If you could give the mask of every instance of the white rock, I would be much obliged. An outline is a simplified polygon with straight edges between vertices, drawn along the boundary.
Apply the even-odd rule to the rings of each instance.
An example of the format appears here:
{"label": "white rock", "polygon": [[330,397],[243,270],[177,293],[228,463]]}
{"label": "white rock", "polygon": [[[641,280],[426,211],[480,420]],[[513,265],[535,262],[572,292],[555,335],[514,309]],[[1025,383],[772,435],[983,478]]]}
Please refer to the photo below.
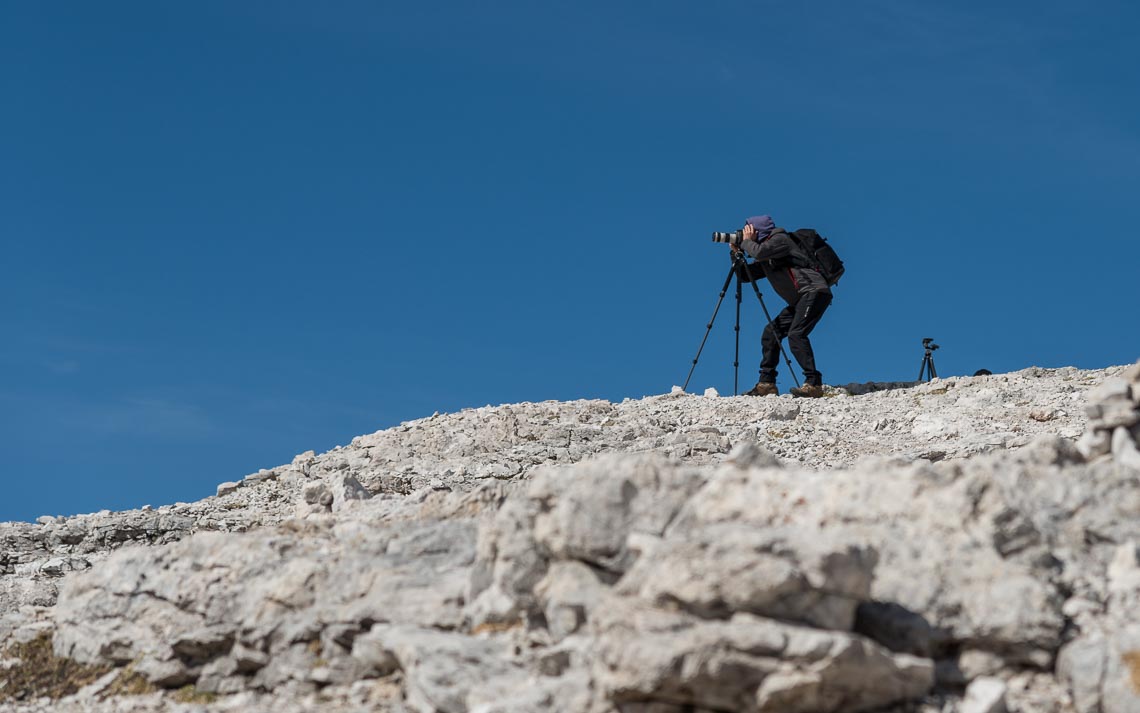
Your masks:
{"label": "white rock", "polygon": [[[57,653],[93,662],[133,663],[152,679],[218,693],[217,710],[327,711],[433,709],[612,711],[636,699],[638,713],[673,710],[680,704],[748,709],[836,711],[896,703],[907,710],[931,711],[934,701],[920,701],[940,658],[940,680],[952,686],[991,676],[1008,682],[1004,697],[1010,710],[1064,713],[1070,695],[1078,713],[1134,713],[1140,706],[1128,672],[1130,652],[1140,650],[1136,544],[1140,539],[1140,484],[1131,470],[1140,366],[1090,371],[1036,368],[985,378],[948,378],[934,384],[855,384],[844,399],[693,399],[679,391],[638,399],[509,404],[417,419],[249,476],[224,499],[0,525],[0,647],[51,632]],[[129,701],[47,702],[61,713],[182,710],[163,693]],[[1097,384],[1116,377],[1130,385],[1103,389],[1105,401],[1091,403],[1092,423],[1078,407]],[[947,712],[967,703],[944,691]]]}
{"label": "white rock", "polygon": [[1122,465],[1135,470],[1140,470],[1140,453],[1130,431],[1123,427],[1117,427],[1112,431],[1111,448],[1114,460]]}
{"label": "white rock", "polygon": [[1117,547],[1113,558],[1107,570],[1109,592],[1116,594],[1135,594],[1140,598],[1140,545],[1136,542],[1128,542]]}
{"label": "white rock", "polygon": [[1005,699],[1007,688],[1006,683],[999,678],[989,677],[981,677],[972,681],[967,688],[966,695],[959,709],[960,713],[1006,713],[1007,709]]}
{"label": "white rock", "polygon": [[1098,404],[1112,402],[1131,402],[1130,384],[1123,378],[1115,377],[1106,379],[1098,386],[1089,391],[1087,398],[1089,403]]}
{"label": "white rock", "polygon": [[1080,437],[1077,442],[1077,447],[1086,458],[1091,460],[1110,453],[1112,448],[1110,433],[1104,430],[1088,429]]}

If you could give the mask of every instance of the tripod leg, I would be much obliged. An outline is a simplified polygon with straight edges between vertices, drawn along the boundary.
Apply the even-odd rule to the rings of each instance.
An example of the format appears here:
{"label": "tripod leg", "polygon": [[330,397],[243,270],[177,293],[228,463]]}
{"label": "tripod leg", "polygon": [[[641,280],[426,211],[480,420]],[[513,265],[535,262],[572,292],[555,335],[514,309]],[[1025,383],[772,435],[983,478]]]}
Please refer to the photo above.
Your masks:
{"label": "tripod leg", "polygon": [[[761,293],[754,280],[751,284],[756,295],[769,325],[773,331],[774,334],[778,339],[780,336],[775,327],[772,319],[767,309]],[[782,337],[778,342],[780,351],[788,368],[789,373],[792,377],[795,384],[799,388],[800,384],[794,373],[791,362],[783,346]]]}
{"label": "tripod leg", "polygon": [[734,396],[739,394],[738,385],[739,363],[740,329],[740,321],[742,298],[742,283],[739,275],[737,275],[736,286],[736,312],[735,335],[734,376]]}
{"label": "tripod leg", "polygon": [[927,357],[924,356],[920,366],[920,372],[917,380],[920,382],[923,381],[923,376],[925,372],[927,364]]}
{"label": "tripod leg", "polygon": [[735,262],[730,269],[720,292],[719,297],[710,320],[707,325],[707,328],[691,367],[682,389],[686,391],[689,382],[697,364],[722,303],[736,270]]}
{"label": "tripod leg", "polygon": [[929,362],[929,373],[931,378],[938,378],[935,368],[933,357],[930,357]]}

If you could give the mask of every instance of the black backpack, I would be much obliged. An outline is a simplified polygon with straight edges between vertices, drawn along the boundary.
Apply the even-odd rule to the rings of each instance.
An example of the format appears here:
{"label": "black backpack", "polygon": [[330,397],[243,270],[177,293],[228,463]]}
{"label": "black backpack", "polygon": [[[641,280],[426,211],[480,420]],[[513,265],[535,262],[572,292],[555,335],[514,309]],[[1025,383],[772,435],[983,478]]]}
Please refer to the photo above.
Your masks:
{"label": "black backpack", "polygon": [[818,270],[830,286],[836,285],[845,272],[844,264],[837,254],[824,237],[820,236],[813,228],[802,228],[788,233],[807,255],[812,264],[806,266]]}

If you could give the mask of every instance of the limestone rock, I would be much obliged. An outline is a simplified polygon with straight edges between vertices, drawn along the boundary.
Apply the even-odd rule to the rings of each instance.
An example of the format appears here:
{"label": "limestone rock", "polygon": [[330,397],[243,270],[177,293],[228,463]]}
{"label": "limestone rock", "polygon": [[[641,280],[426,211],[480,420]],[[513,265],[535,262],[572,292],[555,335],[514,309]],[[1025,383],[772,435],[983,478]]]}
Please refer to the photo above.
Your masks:
{"label": "limestone rock", "polygon": [[469,710],[467,699],[473,690],[497,684],[504,685],[504,679],[519,685],[525,678],[524,670],[509,662],[502,644],[453,633],[402,626],[380,626],[362,635],[358,652],[371,651],[366,662],[372,666],[385,665],[390,658],[407,676],[407,700],[412,709],[424,713],[464,713]]}
{"label": "limestone rock", "polygon": [[1007,713],[1005,698],[1007,686],[1001,679],[989,677],[981,677],[972,681],[966,691],[966,696],[960,707],[960,713]]}
{"label": "limestone rock", "polygon": [[[702,397],[678,392],[613,403],[597,400],[489,406],[419,419],[235,479],[218,497],[128,511],[40,517],[35,523],[0,523],[0,707],[20,712],[190,711],[170,690],[187,686],[216,710],[331,711],[379,710],[564,711],[591,713],[679,713],[684,710],[937,712],[1136,713],[1139,702],[1140,488],[1135,459],[1140,425],[1139,364],[1092,371],[1031,368],[1009,374],[830,388],[827,399]],[[103,681],[80,696],[37,702],[5,701],[4,675],[22,663],[8,648],[46,635],[58,655],[140,674],[162,690],[141,696],[100,698],[116,684]]]}
{"label": "limestone rock", "polygon": [[933,683],[932,662],[903,654],[894,655],[865,639],[849,634],[793,626],[740,613],[727,620],[704,620],[682,613],[663,610],[623,598],[607,603],[591,623],[598,637],[594,677],[610,699],[618,703],[647,700],[695,705],[718,710],[802,712],[863,711],[923,695]]}
{"label": "limestone rock", "polygon": [[594,569],[579,561],[562,561],[551,564],[542,580],[535,587],[536,599],[542,610],[547,626],[554,641],[558,641],[577,632],[585,623],[607,589],[599,575]]}
{"label": "limestone rock", "polygon": [[222,497],[236,492],[242,486],[243,482],[223,482],[217,486],[216,493],[217,497]]}
{"label": "limestone rock", "polygon": [[873,548],[824,539],[804,540],[779,529],[760,530],[727,522],[675,532],[638,561],[619,586],[659,605],[674,605],[705,618],[717,618],[740,612],[805,623],[822,628],[850,630],[854,623],[856,606],[869,598],[877,554]]}

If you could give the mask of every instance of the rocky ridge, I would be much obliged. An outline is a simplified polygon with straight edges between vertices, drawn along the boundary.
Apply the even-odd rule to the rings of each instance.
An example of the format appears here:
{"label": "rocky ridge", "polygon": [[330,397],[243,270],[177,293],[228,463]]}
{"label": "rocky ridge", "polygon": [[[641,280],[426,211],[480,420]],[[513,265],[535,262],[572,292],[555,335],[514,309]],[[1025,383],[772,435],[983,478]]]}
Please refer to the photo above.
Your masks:
{"label": "rocky ridge", "polygon": [[[208,700],[210,709],[482,711],[858,711],[1124,713],[1140,710],[1140,511],[1140,367],[1089,371],[1035,368],[999,376],[943,379],[924,384],[850,385],[818,400],[721,398],[674,393],[637,400],[505,405],[419,419],[218,487],[218,496],[194,503],[0,525],[0,649],[50,635],[56,657],[109,672],[77,692],[51,700],[5,686],[22,662],[0,654],[0,707],[15,710],[190,710]],[[109,695],[127,670],[157,689],[137,696]]]}

